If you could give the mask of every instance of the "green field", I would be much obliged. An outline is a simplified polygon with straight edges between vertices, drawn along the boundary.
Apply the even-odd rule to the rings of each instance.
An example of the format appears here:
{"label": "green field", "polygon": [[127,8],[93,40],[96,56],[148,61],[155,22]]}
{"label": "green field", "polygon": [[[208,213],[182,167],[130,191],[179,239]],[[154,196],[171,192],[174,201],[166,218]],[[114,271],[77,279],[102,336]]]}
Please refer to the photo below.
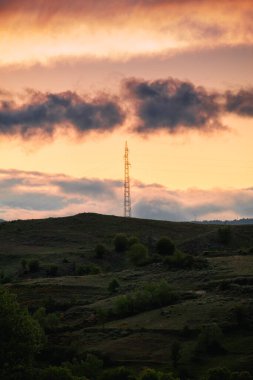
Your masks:
{"label": "green field", "polygon": [[[146,366],[173,373],[181,378],[204,378],[209,368],[225,367],[232,371],[253,371],[253,225],[231,226],[229,242],[220,242],[218,231],[222,226],[214,225],[170,222],[124,218],[94,214],[81,214],[72,217],[38,220],[5,222],[0,225],[0,254],[1,280],[4,286],[17,295],[18,301],[29,309],[32,314],[40,307],[45,307],[47,313],[56,313],[58,322],[46,329],[48,340],[39,360],[42,365],[60,365],[75,358],[84,358],[90,352],[103,359],[105,368],[124,366],[131,368],[136,373]],[[151,284],[158,284],[162,280],[167,283],[173,297],[168,302],[147,304],[124,314],[115,311],[117,300],[121,296],[143,291]],[[140,267],[130,263],[127,252],[116,252],[112,240],[119,233],[125,233],[128,237],[135,236],[148,248],[149,260]],[[156,252],[157,241],[164,236],[168,237],[175,243],[177,252],[183,252],[202,264],[183,268],[172,266]],[[200,344],[202,330],[212,325],[221,332],[220,348],[210,350]],[[102,258],[95,255],[96,244],[103,244],[107,249]],[[177,363],[173,362],[172,350],[176,343],[180,348]],[[120,285],[114,292],[107,287],[114,278]],[[31,261],[37,261],[37,268],[31,269]]]}

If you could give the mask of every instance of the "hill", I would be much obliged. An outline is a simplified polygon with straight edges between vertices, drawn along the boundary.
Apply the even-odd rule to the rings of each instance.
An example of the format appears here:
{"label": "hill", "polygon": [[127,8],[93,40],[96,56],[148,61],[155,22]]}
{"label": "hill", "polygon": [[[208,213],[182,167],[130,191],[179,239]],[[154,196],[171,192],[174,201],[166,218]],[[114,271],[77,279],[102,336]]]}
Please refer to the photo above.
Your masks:
{"label": "hill", "polygon": [[[29,307],[31,313],[38,316],[38,309],[44,307],[46,311],[43,321],[49,340],[39,359],[48,365],[60,365],[64,362],[82,358],[89,352],[103,359],[105,367],[125,366],[138,372],[142,367],[151,367],[170,372],[182,378],[203,378],[211,367],[226,367],[231,371],[251,371],[253,359],[253,299],[253,225],[222,226],[213,224],[179,223],[90,214],[79,214],[72,217],[6,222],[0,225],[0,252],[1,280],[5,287],[16,294],[20,303]],[[138,241],[147,247],[150,256],[138,266],[129,259],[128,249],[118,253],[113,243],[114,237],[121,232],[127,236],[129,243]],[[165,235],[175,243],[176,251],[172,256],[158,254],[156,247],[158,240]]]}

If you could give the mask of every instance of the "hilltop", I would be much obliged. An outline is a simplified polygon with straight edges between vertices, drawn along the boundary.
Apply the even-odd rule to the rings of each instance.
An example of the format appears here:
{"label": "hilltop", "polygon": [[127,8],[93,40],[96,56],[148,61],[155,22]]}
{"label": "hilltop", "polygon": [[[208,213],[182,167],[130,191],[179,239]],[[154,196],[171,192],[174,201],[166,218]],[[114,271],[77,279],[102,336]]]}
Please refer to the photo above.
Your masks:
{"label": "hilltop", "polygon": [[[226,367],[232,371],[250,371],[253,360],[253,323],[252,319],[253,303],[253,225],[237,225],[227,226],[203,224],[159,221],[85,213],[69,217],[5,222],[0,225],[0,252],[1,280],[10,291],[16,293],[20,303],[28,307],[35,316],[41,306],[45,308],[47,318],[54,318],[55,323],[44,322],[49,340],[40,360],[49,365],[60,365],[75,358],[85,358],[86,353],[92,353],[103,360],[105,367],[124,365],[138,372],[142,367],[151,367],[171,372],[180,377],[202,378],[210,368],[219,366]],[[129,241],[137,240],[148,249],[149,259],[139,265],[129,261],[129,247],[121,252],[116,250],[113,242],[116,235],[122,232]],[[162,236],[170,238],[177,248],[173,256],[157,254],[157,243]],[[209,328],[215,338],[212,346],[202,341]],[[98,245],[104,247],[99,255]],[[175,349],[178,356],[175,360]]]}

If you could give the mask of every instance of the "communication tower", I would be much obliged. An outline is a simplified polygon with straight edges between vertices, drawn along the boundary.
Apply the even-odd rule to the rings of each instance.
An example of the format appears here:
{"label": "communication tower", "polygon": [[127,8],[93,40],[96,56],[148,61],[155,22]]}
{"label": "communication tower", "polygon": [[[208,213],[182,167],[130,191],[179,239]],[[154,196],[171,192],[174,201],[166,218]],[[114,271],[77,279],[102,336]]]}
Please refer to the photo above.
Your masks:
{"label": "communication tower", "polygon": [[127,217],[131,217],[131,206],[130,187],[130,182],[129,169],[130,165],[129,160],[129,152],[127,142],[125,144],[124,167],[124,216]]}

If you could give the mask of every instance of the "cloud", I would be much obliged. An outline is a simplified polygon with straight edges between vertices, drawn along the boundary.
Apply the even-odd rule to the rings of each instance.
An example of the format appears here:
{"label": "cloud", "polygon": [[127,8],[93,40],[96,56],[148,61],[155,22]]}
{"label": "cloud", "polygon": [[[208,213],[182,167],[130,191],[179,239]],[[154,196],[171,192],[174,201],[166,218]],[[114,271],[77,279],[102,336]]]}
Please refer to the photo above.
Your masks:
{"label": "cloud", "polygon": [[70,198],[72,199],[66,199],[62,196],[54,195],[49,195],[44,193],[27,191],[27,192],[16,195],[16,197],[13,197],[13,194],[7,194],[0,202],[0,206],[3,208],[24,210],[41,211],[45,211],[52,212],[63,209],[69,204],[79,204],[83,201],[79,199]]}
{"label": "cloud", "polygon": [[253,217],[253,193],[252,189],[214,189],[206,190],[194,189],[169,191],[165,188],[159,192],[151,192],[146,196],[138,197],[133,209],[135,214],[142,218],[178,221],[209,220],[220,219],[222,220]]}
{"label": "cloud", "polygon": [[76,194],[88,196],[92,197],[95,199],[100,199],[117,198],[115,193],[114,188],[122,188],[123,184],[121,181],[105,180],[91,179],[83,178],[81,179],[66,179],[53,181],[53,184],[59,185],[60,190],[68,194]]}
{"label": "cloud", "polygon": [[10,65],[14,63],[29,64],[33,62],[47,63],[57,57],[102,57],[113,60],[119,56],[124,59],[135,56],[194,49],[201,49],[207,46],[215,47],[228,45],[233,46],[248,43],[252,45],[253,41],[252,19],[251,15],[252,5],[252,0],[230,0],[214,1],[206,0],[198,1],[194,0],[174,1],[150,0],[107,0],[87,1],[75,0],[70,1],[12,0],[1,0],[0,5],[0,29],[7,37],[0,40],[0,51],[5,51],[0,60],[0,65]]}
{"label": "cloud", "polygon": [[[85,134],[89,132],[111,132],[123,126],[125,121],[132,125],[130,132],[138,134],[149,134],[156,133],[162,130],[171,134],[192,131],[209,132],[228,129],[223,124],[221,118],[227,113],[233,113],[242,116],[253,117],[253,89],[242,89],[236,92],[228,91],[224,92],[210,91],[201,86],[197,86],[190,82],[172,78],[149,81],[136,78],[130,78],[122,81],[122,89],[120,97],[104,95],[92,99],[88,96],[81,96],[74,92],[48,93],[37,92],[33,90],[28,91],[20,103],[20,98],[0,90],[0,136],[7,136],[18,135],[26,139],[38,136],[53,137],[56,131],[66,129],[73,130],[79,134]],[[126,103],[128,103],[128,112],[126,112]]]}
{"label": "cloud", "polygon": [[[106,214],[123,215],[123,187],[121,181],[105,179],[76,178],[60,174],[51,175],[38,172],[29,172],[14,170],[0,170],[0,218],[7,220],[21,218],[41,218],[55,216],[64,216],[84,212],[94,212]],[[215,189],[203,190],[199,189],[177,190],[170,190],[160,184],[147,184],[132,180],[131,192],[133,216],[142,218],[166,220],[181,221],[224,219],[248,218],[253,216],[253,189]]]}
{"label": "cloud", "polygon": [[149,81],[134,79],[126,80],[124,84],[127,95],[134,104],[138,121],[134,131],[140,133],[151,133],[160,130],[164,130],[168,132],[173,133],[184,130],[199,130],[210,131],[218,128],[220,129],[224,128],[219,119],[221,111],[217,93],[209,93],[202,87],[197,87],[189,82],[171,78],[164,80]]}
{"label": "cloud", "polygon": [[241,89],[241,90],[237,92],[233,92],[229,91],[226,93],[226,111],[229,112],[235,113],[241,116],[244,116],[253,117],[253,88],[249,89]]}
{"label": "cloud", "polygon": [[60,174],[51,175],[38,172],[28,172],[16,170],[6,170],[0,169],[0,215],[3,219],[32,218],[41,218],[51,216],[62,216],[87,211],[106,213],[116,213],[117,206],[119,202],[119,197],[122,192],[122,185],[121,181],[111,180],[105,180],[82,178],[75,178]]}
{"label": "cloud", "polygon": [[117,126],[123,123],[124,119],[124,113],[116,100],[104,95],[95,99],[87,99],[73,92],[51,93],[45,93],[30,91],[27,95],[25,101],[21,104],[9,99],[5,100],[2,98],[0,101],[0,134],[5,135],[11,135],[18,134],[25,138],[28,138],[35,135],[39,135],[52,136],[58,127],[70,127],[79,133],[86,133],[90,131],[104,132],[113,130]]}

